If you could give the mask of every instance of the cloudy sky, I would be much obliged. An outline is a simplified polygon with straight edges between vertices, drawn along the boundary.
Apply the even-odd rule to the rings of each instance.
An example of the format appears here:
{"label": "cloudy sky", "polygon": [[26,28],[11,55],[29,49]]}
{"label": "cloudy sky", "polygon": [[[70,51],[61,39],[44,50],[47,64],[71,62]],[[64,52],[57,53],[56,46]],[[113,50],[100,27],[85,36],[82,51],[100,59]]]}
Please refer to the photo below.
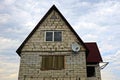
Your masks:
{"label": "cloudy sky", "polygon": [[72,26],[84,42],[97,42],[99,48],[104,61],[105,62],[109,62],[109,65],[101,71],[102,76],[102,80],[119,80],[120,72],[120,60],[119,62],[120,56],[120,44],[119,46],[120,40],[120,0],[48,0],[0,0],[0,79],[3,80],[17,80],[18,76],[19,68],[19,63],[20,57],[16,54],[16,50],[27,36],[32,30],[35,26],[45,14],[52,5],[55,4],[60,11],[65,17],[67,20]]}

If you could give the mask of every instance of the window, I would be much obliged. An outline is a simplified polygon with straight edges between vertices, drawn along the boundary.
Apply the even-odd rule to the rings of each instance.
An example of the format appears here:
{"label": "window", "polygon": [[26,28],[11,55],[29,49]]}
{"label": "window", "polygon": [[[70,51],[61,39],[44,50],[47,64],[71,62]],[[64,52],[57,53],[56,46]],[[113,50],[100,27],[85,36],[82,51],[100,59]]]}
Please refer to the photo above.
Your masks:
{"label": "window", "polygon": [[60,31],[58,32],[54,32],[54,41],[61,41],[62,40],[62,36]]}
{"label": "window", "polygon": [[87,66],[87,77],[95,77],[95,67],[93,66]]}
{"label": "window", "polygon": [[41,69],[44,70],[57,70],[64,69],[64,56],[42,56],[42,62]]}
{"label": "window", "polygon": [[46,31],[46,41],[62,41],[62,32],[60,31]]}
{"label": "window", "polygon": [[46,41],[52,41],[53,37],[53,32],[46,32]]}
{"label": "window", "polygon": [[57,16],[55,15],[53,15],[49,18],[52,19],[57,19]]}

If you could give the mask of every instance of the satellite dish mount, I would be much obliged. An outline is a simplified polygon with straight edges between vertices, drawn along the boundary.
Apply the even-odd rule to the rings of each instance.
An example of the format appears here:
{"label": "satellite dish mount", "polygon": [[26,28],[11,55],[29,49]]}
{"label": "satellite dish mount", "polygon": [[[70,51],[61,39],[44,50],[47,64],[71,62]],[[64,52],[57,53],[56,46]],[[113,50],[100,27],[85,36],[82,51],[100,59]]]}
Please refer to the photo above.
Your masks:
{"label": "satellite dish mount", "polygon": [[73,42],[75,43],[72,43],[72,50],[74,53],[78,53],[80,50],[80,46],[77,42]]}

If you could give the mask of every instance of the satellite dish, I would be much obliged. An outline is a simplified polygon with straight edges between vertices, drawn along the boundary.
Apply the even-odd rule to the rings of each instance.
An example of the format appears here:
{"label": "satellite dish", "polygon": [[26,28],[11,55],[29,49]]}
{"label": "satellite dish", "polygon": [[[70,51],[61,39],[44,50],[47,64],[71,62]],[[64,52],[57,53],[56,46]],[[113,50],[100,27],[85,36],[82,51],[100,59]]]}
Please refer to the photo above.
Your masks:
{"label": "satellite dish", "polygon": [[80,49],[80,45],[79,44],[75,42],[75,43],[72,44],[72,49],[74,52],[78,52]]}

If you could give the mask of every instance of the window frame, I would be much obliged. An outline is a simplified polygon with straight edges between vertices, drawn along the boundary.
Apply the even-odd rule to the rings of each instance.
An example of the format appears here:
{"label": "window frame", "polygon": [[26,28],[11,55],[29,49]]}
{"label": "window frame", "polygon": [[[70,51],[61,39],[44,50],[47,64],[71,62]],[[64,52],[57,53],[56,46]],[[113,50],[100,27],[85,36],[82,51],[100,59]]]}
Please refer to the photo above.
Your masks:
{"label": "window frame", "polygon": [[[60,30],[56,31],[58,30],[54,31],[45,31],[45,39],[44,37],[45,42],[62,42],[62,31],[58,31]],[[54,36],[55,38],[55,32],[61,32],[61,40],[59,41],[55,41]],[[48,41],[46,40],[46,36],[47,32],[52,32],[52,41]]]}
{"label": "window frame", "polygon": [[[53,33],[54,38],[53,36],[54,40],[53,38],[54,42],[61,42],[62,40],[62,31],[55,31],[53,32],[54,34]],[[60,32],[61,34],[61,38],[60,36],[61,40],[60,41],[56,41],[55,38],[55,32]]]}
{"label": "window frame", "polygon": [[[45,41],[48,42],[53,42],[54,34],[54,32],[52,31],[45,31]],[[52,32],[52,37],[53,35],[52,40],[53,41],[48,41],[46,40],[46,36],[47,32]]]}

